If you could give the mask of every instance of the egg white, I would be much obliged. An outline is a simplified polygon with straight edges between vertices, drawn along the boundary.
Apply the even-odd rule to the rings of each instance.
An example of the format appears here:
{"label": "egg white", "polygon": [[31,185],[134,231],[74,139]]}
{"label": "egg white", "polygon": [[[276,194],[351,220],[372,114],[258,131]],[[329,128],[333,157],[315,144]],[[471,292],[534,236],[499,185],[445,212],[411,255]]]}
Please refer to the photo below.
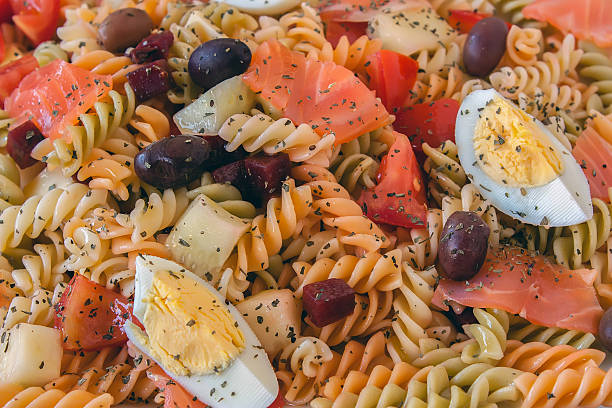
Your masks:
{"label": "egg white", "polygon": [[301,2],[301,0],[219,0],[237,8],[242,11],[257,15],[280,15],[298,6]]}
{"label": "egg white", "polygon": [[[218,408],[267,408],[277,397],[279,388],[275,373],[261,344],[238,310],[205,281],[175,262],[150,255],[139,255],[136,260],[135,294],[133,314],[143,322],[146,307],[142,300],[152,288],[154,273],[158,271],[171,271],[183,274],[207,288],[221,303],[225,303],[232,316],[238,324],[245,337],[245,348],[228,368],[217,374],[185,376],[178,375],[167,369],[161,362],[154,359],[166,373],[193,395],[206,404]],[[138,332],[142,332],[140,328],[131,322],[127,322],[124,328],[129,339],[141,350],[150,355],[150,349],[142,342]]]}
{"label": "egg white", "polygon": [[497,183],[486,174],[477,163],[473,139],[480,112],[494,97],[506,99],[493,89],[474,91],[465,98],[457,115],[455,135],[459,158],[462,166],[483,197],[491,202],[497,209],[523,222],[535,225],[547,225],[551,227],[567,226],[584,222],[594,216],[588,182],[582,170],[571,153],[539,120],[535,120],[538,126],[548,137],[552,146],[559,152],[563,165],[563,172],[549,183],[535,187],[525,187],[521,193],[521,187],[511,187]]}

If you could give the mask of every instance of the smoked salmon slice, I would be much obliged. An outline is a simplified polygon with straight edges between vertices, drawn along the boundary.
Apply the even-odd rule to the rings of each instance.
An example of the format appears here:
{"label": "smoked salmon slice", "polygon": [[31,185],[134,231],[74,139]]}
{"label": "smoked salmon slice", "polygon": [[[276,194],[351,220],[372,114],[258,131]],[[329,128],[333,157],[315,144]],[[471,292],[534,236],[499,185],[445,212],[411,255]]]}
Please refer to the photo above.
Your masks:
{"label": "smoked salmon slice", "polygon": [[283,115],[297,124],[307,123],[320,135],[335,133],[337,144],[350,141],[365,133],[379,128],[390,123],[392,118],[373,91],[369,90],[350,70],[333,62],[322,62],[307,58],[301,53],[292,51],[277,41],[267,41],[259,46],[254,54],[249,68],[243,77],[244,82],[265,101],[281,111]]}
{"label": "smoked salmon slice", "polygon": [[434,305],[448,311],[447,301],[454,301],[464,306],[501,309],[520,316],[535,324],[585,332],[597,333],[599,321],[603,313],[593,286],[597,271],[584,269],[570,270],[556,263],[550,258],[538,255],[520,248],[503,246],[489,250],[485,263],[479,272],[470,281],[455,281],[447,279],[441,279],[432,299]]}
{"label": "smoked salmon slice", "polygon": [[578,39],[594,41],[600,47],[612,47],[612,1],[608,0],[537,0],[522,9],[523,15],[528,18],[547,22],[564,32],[572,32]]}
{"label": "smoked salmon slice", "polygon": [[610,201],[609,197],[608,188],[612,187],[612,145],[600,136],[596,130],[589,126],[583,132],[577,140],[572,152],[573,156],[581,167],[589,183],[591,196],[595,198],[599,198],[605,201]]}
{"label": "smoked salmon slice", "polygon": [[112,77],[108,75],[98,75],[58,59],[46,66],[38,69],[24,77],[18,86],[5,101],[5,108],[9,113],[11,117],[18,118],[18,122],[29,119],[35,122],[45,137],[56,139],[62,137],[69,138],[69,134],[64,132],[66,126],[75,124],[81,114],[87,112],[99,100],[105,97],[112,88]]}

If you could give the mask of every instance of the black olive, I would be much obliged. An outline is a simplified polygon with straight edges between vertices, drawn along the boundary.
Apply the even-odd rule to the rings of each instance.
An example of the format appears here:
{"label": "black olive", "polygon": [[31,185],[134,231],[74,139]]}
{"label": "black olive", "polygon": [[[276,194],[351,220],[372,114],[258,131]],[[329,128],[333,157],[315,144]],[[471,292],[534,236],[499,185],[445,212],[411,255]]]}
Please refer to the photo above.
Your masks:
{"label": "black olive", "polygon": [[143,10],[135,8],[124,8],[115,11],[108,15],[99,26],[98,31],[98,37],[105,49],[114,53],[122,52],[129,47],[135,46],[144,38],[149,35],[155,26],[149,15]]}
{"label": "black olive", "polygon": [[488,17],[476,23],[469,33],[464,47],[463,56],[463,62],[468,73],[478,77],[485,77],[493,71],[505,53],[506,47],[506,39],[508,32],[508,27],[504,21],[496,17]]}
{"label": "black olive", "polygon": [[205,42],[194,50],[189,60],[188,67],[189,74],[194,82],[203,87],[205,91],[225,80],[245,72],[249,65],[251,60],[251,52],[247,45],[238,40],[227,38],[220,38]]}
{"label": "black olive", "polygon": [[488,246],[489,228],[478,215],[472,212],[459,211],[452,214],[445,223],[439,245],[438,252],[439,263],[441,268],[440,272],[443,276],[457,281],[468,280],[476,274],[482,266],[486,257]]}

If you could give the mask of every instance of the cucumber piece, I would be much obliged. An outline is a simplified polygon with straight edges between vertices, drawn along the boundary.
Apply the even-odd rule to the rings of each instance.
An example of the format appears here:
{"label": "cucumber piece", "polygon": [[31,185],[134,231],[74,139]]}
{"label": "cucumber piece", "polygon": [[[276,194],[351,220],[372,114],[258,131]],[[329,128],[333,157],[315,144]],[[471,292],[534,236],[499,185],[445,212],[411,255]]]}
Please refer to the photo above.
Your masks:
{"label": "cucumber piece", "polygon": [[242,81],[241,76],[235,76],[224,81],[218,84],[203,94],[195,101],[178,112],[174,116],[174,121],[182,133],[191,133],[207,135],[216,135],[219,129],[225,121],[234,114],[243,113],[249,113],[254,106],[255,102],[255,95],[246,84]]}

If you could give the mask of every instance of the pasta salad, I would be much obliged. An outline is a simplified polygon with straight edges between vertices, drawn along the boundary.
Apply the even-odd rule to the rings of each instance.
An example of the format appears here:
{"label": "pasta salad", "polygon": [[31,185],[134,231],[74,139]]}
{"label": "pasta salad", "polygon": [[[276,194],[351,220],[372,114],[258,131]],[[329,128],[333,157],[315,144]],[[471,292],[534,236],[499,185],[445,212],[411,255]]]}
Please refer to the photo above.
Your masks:
{"label": "pasta salad", "polygon": [[568,407],[612,406],[612,373],[601,366],[612,345],[612,66],[612,3],[606,0],[220,0],[6,0],[0,8],[0,407],[108,407],[136,403],[168,408],[275,408]]}

